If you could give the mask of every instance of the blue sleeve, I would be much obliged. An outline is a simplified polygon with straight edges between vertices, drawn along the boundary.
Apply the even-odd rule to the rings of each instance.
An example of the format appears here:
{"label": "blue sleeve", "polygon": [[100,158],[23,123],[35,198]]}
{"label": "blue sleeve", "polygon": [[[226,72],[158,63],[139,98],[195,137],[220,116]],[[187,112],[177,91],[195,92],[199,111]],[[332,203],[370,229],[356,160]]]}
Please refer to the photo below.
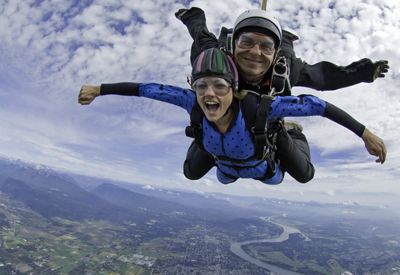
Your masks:
{"label": "blue sleeve", "polygon": [[189,113],[191,113],[192,108],[196,99],[194,92],[189,89],[185,89],[173,86],[153,83],[143,84],[142,82],[139,86],[138,96],[145,97],[156,100],[161,101],[175,105],[183,108]]}
{"label": "blue sleeve", "polygon": [[270,108],[269,118],[273,119],[288,116],[286,117],[303,116],[323,116],[331,120],[348,129],[360,137],[361,137],[365,129],[365,126],[359,122],[350,115],[341,109],[330,103],[311,95],[302,95],[298,96],[288,96],[282,97],[278,96],[271,104],[271,110]]}
{"label": "blue sleeve", "polygon": [[324,116],[326,106],[326,102],[322,100],[317,97],[309,95],[301,95],[299,96],[283,96],[285,97],[277,96],[272,102],[269,114],[269,118],[274,119],[282,117],[287,117],[310,116]]}

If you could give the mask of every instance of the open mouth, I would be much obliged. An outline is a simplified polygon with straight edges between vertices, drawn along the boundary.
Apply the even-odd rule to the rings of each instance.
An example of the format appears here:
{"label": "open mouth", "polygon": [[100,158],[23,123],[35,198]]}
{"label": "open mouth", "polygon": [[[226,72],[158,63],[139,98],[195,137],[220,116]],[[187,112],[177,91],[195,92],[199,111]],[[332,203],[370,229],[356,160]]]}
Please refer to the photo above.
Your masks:
{"label": "open mouth", "polygon": [[212,101],[207,101],[205,102],[205,106],[207,110],[207,111],[212,112],[216,112],[218,109],[220,105],[219,103]]}

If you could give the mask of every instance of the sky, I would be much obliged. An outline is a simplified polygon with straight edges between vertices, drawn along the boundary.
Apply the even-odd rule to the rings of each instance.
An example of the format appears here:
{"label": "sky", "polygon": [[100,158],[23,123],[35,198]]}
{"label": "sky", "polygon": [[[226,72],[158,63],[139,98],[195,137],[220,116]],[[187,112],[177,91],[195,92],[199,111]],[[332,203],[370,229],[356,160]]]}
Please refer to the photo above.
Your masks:
{"label": "sky", "polygon": [[280,21],[283,27],[294,31],[301,37],[295,44],[296,55],[310,64],[325,60],[342,66],[363,58],[389,60],[390,70],[385,78],[335,91],[317,91],[296,87],[292,89],[293,94],[313,94],[344,109],[384,140],[388,150],[386,164],[375,164],[375,158],[368,154],[361,139],[347,130],[324,118],[318,117],[294,119],[302,125],[311,147],[316,173],[312,182],[305,184],[296,183],[288,174],[281,185],[269,186],[257,181],[241,179],[230,185],[222,185],[217,181],[214,168],[202,180],[192,181],[185,179],[182,173],[182,165],[191,140],[183,133],[190,120],[187,113],[178,107],[138,97],[109,96],[99,97],[89,106],[79,106],[77,98],[81,85],[120,82],[153,82],[188,87],[186,80],[191,71],[189,59],[191,39],[185,27],[174,15],[176,9],[197,6],[205,10],[209,29],[218,35],[221,26],[232,27],[236,17],[246,9],[260,8],[262,1],[234,0],[229,1],[191,0],[174,1],[168,0],[129,1],[101,0],[72,1],[50,0],[38,1],[0,0],[0,156],[41,164],[63,171],[147,185],[190,190],[198,192],[214,192],[298,200],[329,202],[352,202],[400,208],[396,203],[400,193],[400,151],[399,133],[400,117],[400,54],[397,47],[400,43],[400,2],[392,0],[323,0],[307,1],[293,0],[284,5],[282,1],[268,1],[267,9]]}

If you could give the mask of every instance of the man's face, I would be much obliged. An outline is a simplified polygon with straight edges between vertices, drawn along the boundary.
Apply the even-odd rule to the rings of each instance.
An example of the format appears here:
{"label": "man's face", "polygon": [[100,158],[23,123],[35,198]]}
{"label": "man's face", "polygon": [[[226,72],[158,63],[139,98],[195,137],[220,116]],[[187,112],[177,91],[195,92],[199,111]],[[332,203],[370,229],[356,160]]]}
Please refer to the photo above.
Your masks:
{"label": "man's face", "polygon": [[235,49],[234,53],[235,61],[241,76],[245,81],[254,82],[262,80],[265,74],[271,65],[273,61],[276,50],[273,38],[265,34],[250,32],[242,32],[235,41]]}

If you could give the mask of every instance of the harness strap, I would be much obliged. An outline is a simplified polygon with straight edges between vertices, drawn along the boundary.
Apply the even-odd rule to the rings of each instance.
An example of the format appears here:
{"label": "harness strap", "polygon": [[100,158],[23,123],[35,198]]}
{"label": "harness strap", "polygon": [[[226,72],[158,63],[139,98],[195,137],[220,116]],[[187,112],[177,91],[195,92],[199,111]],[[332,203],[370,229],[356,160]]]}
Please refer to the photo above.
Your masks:
{"label": "harness strap", "polygon": [[[264,159],[257,159],[253,156],[245,159],[234,159],[229,157],[223,156],[219,156],[213,155],[214,158],[216,162],[221,161],[223,161],[222,165],[231,167],[248,168],[252,168],[257,167],[260,163],[264,162]],[[257,162],[252,165],[244,165],[246,166],[239,165],[247,162],[249,161],[255,161]],[[230,162],[231,163],[226,163],[226,162]]]}
{"label": "harness strap", "polygon": [[203,113],[197,101],[196,99],[190,115],[190,125],[186,127],[185,132],[186,136],[193,138],[194,138],[195,143],[202,149],[204,149],[202,139],[203,141],[202,125],[202,121]]}
{"label": "harness strap", "polygon": [[267,119],[269,109],[272,103],[273,97],[268,95],[262,94],[259,105],[257,111],[254,125],[251,130],[254,136],[255,152],[255,157],[259,159],[264,159],[270,148],[268,138],[266,131]]}
{"label": "harness strap", "polygon": [[252,131],[252,129],[255,124],[256,116],[257,106],[259,103],[260,99],[260,95],[252,91],[248,90],[246,95],[240,102],[244,119],[245,121],[246,128],[250,131]]}

